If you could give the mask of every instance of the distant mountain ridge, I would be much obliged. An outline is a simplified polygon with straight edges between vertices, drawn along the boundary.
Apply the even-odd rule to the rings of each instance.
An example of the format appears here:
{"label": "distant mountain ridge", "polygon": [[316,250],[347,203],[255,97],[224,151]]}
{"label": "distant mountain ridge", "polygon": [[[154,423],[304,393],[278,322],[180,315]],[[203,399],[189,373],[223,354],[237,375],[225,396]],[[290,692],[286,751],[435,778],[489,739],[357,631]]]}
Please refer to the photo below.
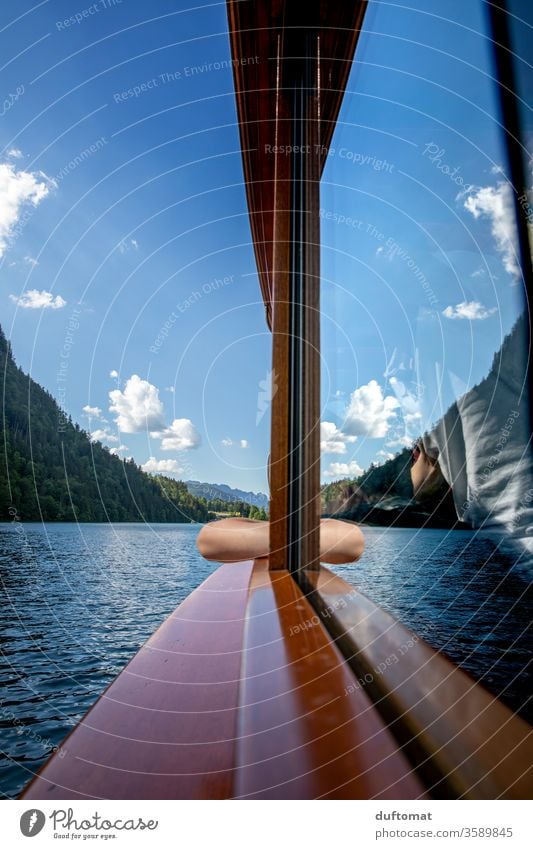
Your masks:
{"label": "distant mountain ridge", "polygon": [[225,484],[214,484],[191,480],[185,482],[188,490],[191,494],[198,498],[204,498],[208,501],[219,499],[228,502],[232,502],[243,501],[251,505],[268,509],[269,503],[269,499],[267,495],[261,492],[244,491],[237,488],[232,488]]}

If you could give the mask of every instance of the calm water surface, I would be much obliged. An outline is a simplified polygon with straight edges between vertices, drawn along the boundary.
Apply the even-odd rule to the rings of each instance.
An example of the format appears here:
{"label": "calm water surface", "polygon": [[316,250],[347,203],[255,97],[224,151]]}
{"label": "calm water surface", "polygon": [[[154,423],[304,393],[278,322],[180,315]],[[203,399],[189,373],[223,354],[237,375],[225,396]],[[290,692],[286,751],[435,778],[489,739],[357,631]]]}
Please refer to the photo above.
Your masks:
{"label": "calm water surface", "polygon": [[[5,798],[15,796],[38,767],[158,625],[215,568],[202,560],[194,547],[199,525],[147,525],[0,524],[0,568],[3,598],[0,613],[0,725],[2,732],[0,791]],[[525,574],[490,540],[468,532],[431,530],[366,528],[367,548],[361,563],[337,569],[340,574],[461,665],[525,714],[524,699],[531,690],[531,679],[526,672],[531,601]]]}

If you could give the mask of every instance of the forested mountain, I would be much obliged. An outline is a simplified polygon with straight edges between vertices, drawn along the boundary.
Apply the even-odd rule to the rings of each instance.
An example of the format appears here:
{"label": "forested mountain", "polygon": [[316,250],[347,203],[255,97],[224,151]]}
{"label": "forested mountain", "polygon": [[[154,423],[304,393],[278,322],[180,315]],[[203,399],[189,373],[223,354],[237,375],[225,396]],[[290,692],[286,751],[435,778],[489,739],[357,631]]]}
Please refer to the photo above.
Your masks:
{"label": "forested mountain", "polygon": [[16,365],[9,345],[0,327],[0,385],[2,389],[2,413],[0,421],[0,520],[5,521],[17,517],[24,521],[41,520],[53,521],[112,522],[129,521],[171,522],[206,521],[209,517],[207,504],[190,493],[183,482],[161,477],[152,477],[141,470],[133,460],[125,460],[113,455],[98,442],[91,443],[89,435],[63,413],[53,397]]}
{"label": "forested mountain", "polygon": [[369,503],[375,503],[384,498],[401,498],[409,501],[413,496],[413,491],[410,474],[411,460],[411,449],[406,448],[390,459],[379,465],[373,464],[357,478],[339,480],[322,487],[322,501],[324,506],[338,500],[347,486],[357,487],[361,489]]}
{"label": "forested mountain", "polygon": [[232,488],[225,484],[213,484],[191,480],[185,482],[190,492],[197,497],[204,498],[208,501],[220,500],[228,502],[243,502],[258,507],[268,509],[269,503],[268,496],[261,492],[244,491],[236,488]]}
{"label": "forested mountain", "polygon": [[394,525],[402,527],[459,527],[451,493],[446,484],[432,499],[418,505],[414,500],[410,471],[412,450],[405,448],[392,458],[379,465],[373,464],[357,478],[339,480],[323,486],[321,490],[322,514],[369,524],[384,526]]}
{"label": "forested mountain", "polygon": [[215,514],[216,518],[223,518],[227,516],[235,516],[259,520],[268,520],[268,512],[264,507],[257,507],[245,501],[228,501],[217,498],[207,500],[207,507],[209,511]]}

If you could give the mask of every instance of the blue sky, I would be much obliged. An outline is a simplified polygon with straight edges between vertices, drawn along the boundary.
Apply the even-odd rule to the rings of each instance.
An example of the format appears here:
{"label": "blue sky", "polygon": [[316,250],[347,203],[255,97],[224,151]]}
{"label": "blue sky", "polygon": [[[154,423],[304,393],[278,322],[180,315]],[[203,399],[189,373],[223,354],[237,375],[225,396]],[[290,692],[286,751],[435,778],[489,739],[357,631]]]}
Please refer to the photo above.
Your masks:
{"label": "blue sky", "polygon": [[[197,5],[103,0],[95,4],[76,2],[17,3],[16,19],[8,6],[0,11],[3,105],[0,126],[0,246],[2,322],[20,365],[57,398],[72,416],[111,448],[155,471],[265,491],[270,417],[257,405],[268,381],[270,349],[247,220],[224,3]],[[520,290],[514,265],[512,227],[488,52],[481,3],[450,3],[444,21],[440,2],[416,0],[409,11],[400,3],[372,3],[324,176],[322,202],[324,480],[330,480],[384,458],[415,436],[458,391],[481,378],[520,309]]]}
{"label": "blue sky", "polygon": [[[19,363],[62,402],[75,419],[100,435],[105,443],[144,464],[152,457],[180,476],[266,489],[265,461],[268,449],[268,414],[256,425],[258,388],[269,369],[270,341],[256,275],[245,201],[224,4],[211,4],[194,11],[175,12],[176,2],[134,3],[125,0],[65,26],[65,20],[90,5],[46,2],[11,25],[4,8],[1,37],[11,63],[3,70],[5,91],[25,90],[3,117],[1,131],[2,160],[17,172],[28,172],[46,194],[41,200],[30,194],[18,215],[2,257],[2,321]],[[45,309],[19,306],[8,296],[25,291],[51,292],[52,304]],[[83,407],[99,408],[89,421]],[[127,383],[134,374],[144,382]],[[109,391],[122,393],[111,401]]]}
{"label": "blue sky", "polygon": [[494,354],[523,308],[520,277],[517,265],[511,194],[507,181],[485,14],[482,2],[442,4],[431,0],[412,4],[374,3],[370,8],[322,182],[322,287],[323,411],[325,448],[332,449],[324,458],[323,471],[330,480],[344,473],[354,474],[378,458],[385,459],[434,423],[451,402],[487,374]]}

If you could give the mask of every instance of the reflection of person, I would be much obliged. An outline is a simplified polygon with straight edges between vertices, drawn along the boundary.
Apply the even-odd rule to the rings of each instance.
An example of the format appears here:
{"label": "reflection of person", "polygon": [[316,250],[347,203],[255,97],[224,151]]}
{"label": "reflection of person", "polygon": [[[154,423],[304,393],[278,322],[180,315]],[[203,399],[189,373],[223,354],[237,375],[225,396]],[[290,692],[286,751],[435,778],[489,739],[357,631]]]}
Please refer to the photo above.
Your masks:
{"label": "reflection of person", "polygon": [[411,477],[413,488],[413,493],[416,499],[420,501],[424,501],[440,494],[447,485],[447,483],[442,473],[437,456],[432,456],[427,452],[422,440],[416,444],[413,450],[411,473]]}
{"label": "reflection of person", "polygon": [[[203,527],[197,539],[197,548],[205,559],[221,562],[235,562],[260,558],[268,556],[269,550],[269,522],[239,518],[230,518],[209,523]],[[359,527],[352,523],[331,519],[322,519],[320,523],[320,560],[325,563],[334,564],[350,563],[359,559],[364,549],[364,537]]]}
{"label": "reflection of person", "polygon": [[477,385],[460,395],[431,430],[422,437],[415,449],[411,474],[415,498],[424,501],[448,486],[452,491],[457,517],[475,528],[504,532],[507,539],[529,552],[533,552],[533,468],[530,441],[531,435],[526,358],[528,349],[527,324],[524,314],[517,322],[496,355],[488,375]]}

